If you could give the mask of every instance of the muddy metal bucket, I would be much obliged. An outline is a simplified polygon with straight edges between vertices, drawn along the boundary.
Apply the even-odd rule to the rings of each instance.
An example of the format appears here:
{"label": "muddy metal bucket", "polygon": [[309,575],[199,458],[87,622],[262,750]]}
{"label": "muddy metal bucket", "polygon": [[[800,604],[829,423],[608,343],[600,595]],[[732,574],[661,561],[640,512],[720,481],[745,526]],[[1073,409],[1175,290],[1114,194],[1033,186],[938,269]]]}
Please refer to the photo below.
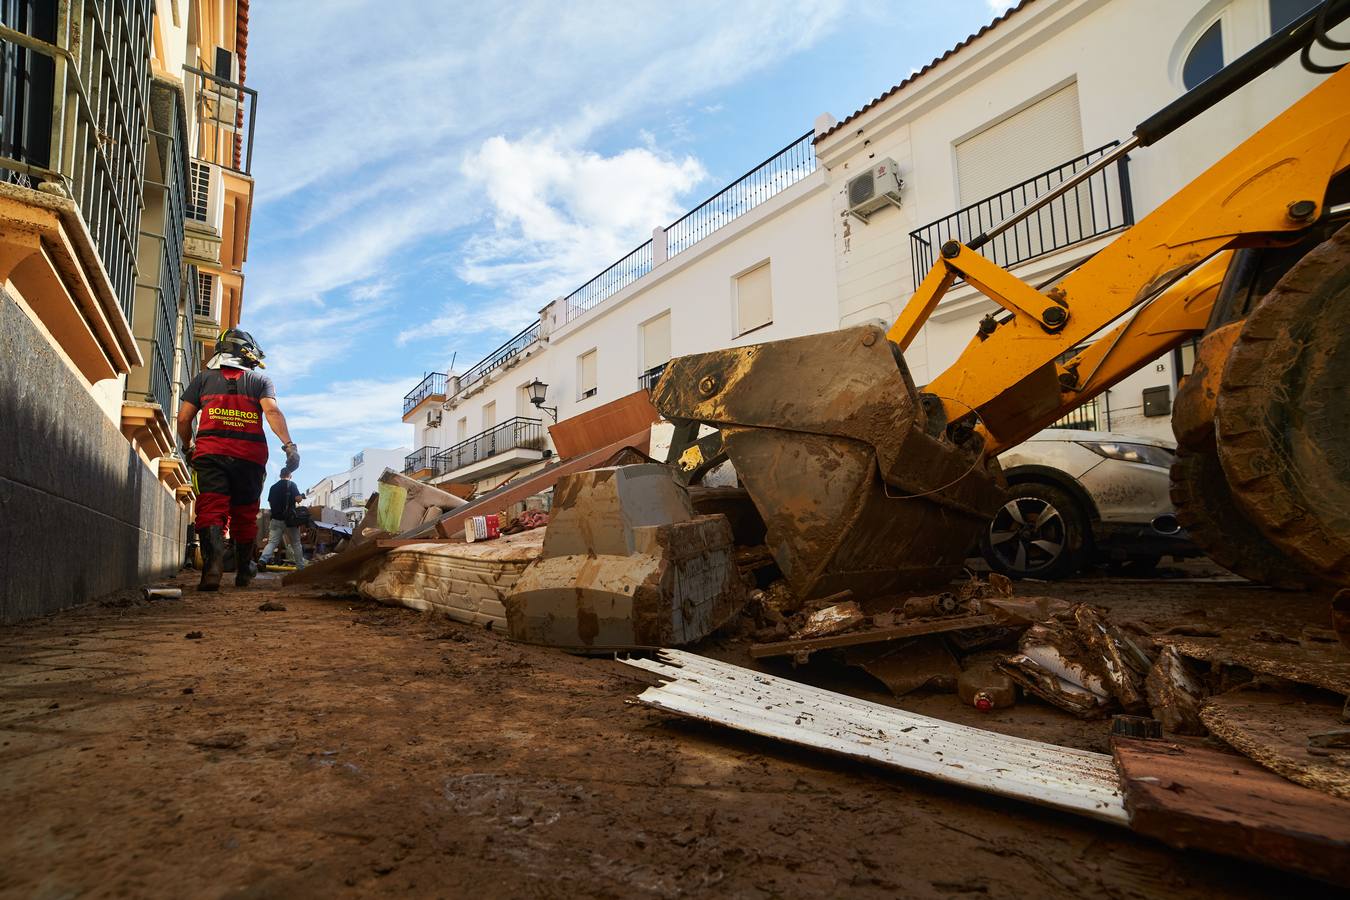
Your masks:
{"label": "muddy metal bucket", "polygon": [[1002,502],[1003,482],[996,460],[984,460],[980,436],[969,427],[948,429],[939,404],[923,402],[899,352],[878,326],[864,327],[676,358],[669,363],[654,393],[657,408],[676,424],[702,423],[720,430],[721,446],[764,520],[767,544],[797,598],[808,599],[850,589],[860,596],[924,588],[946,581],[958,572],[979,533]]}

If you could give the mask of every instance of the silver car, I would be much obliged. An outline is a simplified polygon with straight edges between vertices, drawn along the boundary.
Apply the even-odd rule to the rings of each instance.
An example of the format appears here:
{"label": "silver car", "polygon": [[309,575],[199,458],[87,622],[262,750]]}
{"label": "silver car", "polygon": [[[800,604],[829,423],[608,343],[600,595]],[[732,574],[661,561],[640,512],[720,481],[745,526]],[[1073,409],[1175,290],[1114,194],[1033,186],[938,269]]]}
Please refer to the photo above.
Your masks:
{"label": "silver car", "polygon": [[1164,556],[1181,558],[1200,554],[1177,524],[1169,494],[1169,472],[1176,445],[1171,441],[1136,435],[1076,430],[1046,429],[999,457],[1010,486],[1008,501],[994,517],[979,543],[983,557],[994,570],[1013,577],[1057,578],[1069,575],[1088,565],[1100,563],[1141,572],[1153,570]]}

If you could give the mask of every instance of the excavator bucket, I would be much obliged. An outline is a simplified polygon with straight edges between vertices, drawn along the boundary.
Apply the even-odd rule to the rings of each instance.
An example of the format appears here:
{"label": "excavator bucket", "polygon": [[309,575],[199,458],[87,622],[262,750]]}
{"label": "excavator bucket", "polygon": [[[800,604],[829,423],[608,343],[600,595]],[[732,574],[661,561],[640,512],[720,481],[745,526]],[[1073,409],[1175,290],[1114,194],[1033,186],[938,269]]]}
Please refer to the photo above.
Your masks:
{"label": "excavator bucket", "polygon": [[[719,430],[721,447],[766,525],[766,543],[797,599],[806,600],[849,589],[859,596],[902,592],[943,583],[957,573],[978,535],[1003,500],[1003,482],[996,460],[983,458],[981,437],[966,423],[949,428],[939,404],[917,392],[899,350],[877,326],[863,327],[682,357],[670,361],[654,393],[658,409],[692,439],[698,423]],[[672,446],[672,460],[687,449],[707,455],[707,440],[688,446]]]}

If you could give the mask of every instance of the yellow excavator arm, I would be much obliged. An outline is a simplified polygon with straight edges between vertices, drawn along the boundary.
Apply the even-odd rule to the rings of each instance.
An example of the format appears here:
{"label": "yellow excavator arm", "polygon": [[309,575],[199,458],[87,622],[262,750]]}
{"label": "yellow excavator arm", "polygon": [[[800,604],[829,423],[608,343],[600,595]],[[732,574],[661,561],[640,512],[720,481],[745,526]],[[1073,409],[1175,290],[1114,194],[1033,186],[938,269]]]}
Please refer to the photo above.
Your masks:
{"label": "yellow excavator arm", "polygon": [[[692,481],[721,459],[730,459],[765,525],[768,546],[792,590],[803,600],[849,588],[865,596],[920,588],[950,579],[1005,496],[996,457],[1155,358],[1220,323],[1213,320],[1242,255],[1283,246],[1300,252],[1326,237],[1350,209],[1326,209],[1335,177],[1350,170],[1350,70],[1334,74],[1145,217],[1052,285],[1032,286],[980,255],[977,249],[1028,214],[1072,190],[1094,172],[1136,148],[1148,146],[1310,43],[1350,14],[1350,2],[1329,0],[1136,128],[1130,139],[984,235],[942,245],[940,257],[889,331],[870,326],[682,357],[670,361],[654,393],[657,408],[678,427],[671,453]],[[1280,568],[1278,554],[1293,554],[1317,577],[1350,583],[1350,369],[1350,229],[1344,229],[1288,268],[1274,313],[1269,299],[1204,352],[1214,372],[1189,381],[1205,389],[1204,399],[1188,403],[1187,432],[1211,466],[1190,465],[1189,495],[1232,501],[1209,520],[1189,508],[1189,522],[1228,521],[1244,528],[1242,556],[1266,560],[1262,572]],[[959,278],[1002,308],[986,318],[956,362],[920,390],[913,384],[902,354]]]}

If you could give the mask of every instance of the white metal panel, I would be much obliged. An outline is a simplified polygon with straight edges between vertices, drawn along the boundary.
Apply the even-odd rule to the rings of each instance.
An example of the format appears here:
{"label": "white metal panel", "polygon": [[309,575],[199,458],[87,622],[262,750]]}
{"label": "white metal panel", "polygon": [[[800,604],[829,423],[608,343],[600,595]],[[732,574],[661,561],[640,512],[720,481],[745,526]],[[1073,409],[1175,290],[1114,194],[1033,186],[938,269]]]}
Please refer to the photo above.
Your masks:
{"label": "white metal panel", "polygon": [[771,270],[768,262],[743,274],[736,278],[736,291],[738,335],[742,334],[772,322]]}
{"label": "white metal panel", "polygon": [[624,662],[671,679],[668,683],[646,689],[639,700],[665,710],[803,746],[843,754],[952,783],[1120,824],[1129,823],[1111,756],[1008,736],[875,704],[680,651],[662,649],[655,660],[629,659]]}
{"label": "white metal panel", "polygon": [[957,144],[956,151],[960,205],[964,207],[996,194],[1062,164],[1084,152],[1077,86],[1076,82],[1053,93],[1028,107]]}

